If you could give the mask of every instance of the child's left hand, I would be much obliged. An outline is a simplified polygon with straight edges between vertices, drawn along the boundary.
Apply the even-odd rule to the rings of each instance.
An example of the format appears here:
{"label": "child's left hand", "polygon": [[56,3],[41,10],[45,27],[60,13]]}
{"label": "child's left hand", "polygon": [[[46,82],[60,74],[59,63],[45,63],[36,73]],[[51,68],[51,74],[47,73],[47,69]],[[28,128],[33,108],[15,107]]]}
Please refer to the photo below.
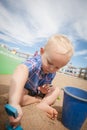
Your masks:
{"label": "child's left hand", "polygon": [[50,85],[48,84],[46,84],[40,87],[38,87],[38,90],[42,92],[43,94],[47,94],[48,93],[50,89]]}

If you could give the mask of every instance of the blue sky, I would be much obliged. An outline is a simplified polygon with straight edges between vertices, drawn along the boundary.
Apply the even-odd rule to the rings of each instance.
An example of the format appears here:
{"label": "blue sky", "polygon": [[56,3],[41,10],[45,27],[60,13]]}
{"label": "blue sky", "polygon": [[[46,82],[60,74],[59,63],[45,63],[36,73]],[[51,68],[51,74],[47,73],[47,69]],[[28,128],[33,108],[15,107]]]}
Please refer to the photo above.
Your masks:
{"label": "blue sky", "polygon": [[69,37],[73,44],[75,49],[75,51],[74,55],[71,60],[72,64],[77,67],[87,67],[87,17],[86,13],[87,7],[87,1],[85,0],[0,0],[0,44],[2,44],[2,43],[7,45],[11,48],[15,48],[16,50],[21,51],[28,53],[33,53],[37,50],[40,50],[40,47],[45,46],[43,45],[47,42],[48,38],[54,34],[63,34]]}

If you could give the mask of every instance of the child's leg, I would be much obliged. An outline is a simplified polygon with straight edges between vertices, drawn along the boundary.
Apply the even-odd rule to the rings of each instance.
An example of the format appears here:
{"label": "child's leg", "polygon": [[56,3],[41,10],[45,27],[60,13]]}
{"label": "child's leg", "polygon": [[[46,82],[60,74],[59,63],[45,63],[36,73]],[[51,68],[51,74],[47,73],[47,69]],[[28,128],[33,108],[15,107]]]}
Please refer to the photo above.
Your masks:
{"label": "child's leg", "polygon": [[21,100],[21,103],[19,103],[23,106],[24,106],[35,103],[38,103],[42,100],[40,98],[36,97],[35,97],[28,95],[28,90],[24,89]]}
{"label": "child's leg", "polygon": [[56,118],[57,116],[58,111],[57,113],[56,109],[53,108],[49,105],[52,105],[56,100],[59,94],[59,90],[58,87],[51,87],[48,93],[43,99],[37,106],[39,108],[48,113],[46,114],[49,114],[49,117],[52,118]]}

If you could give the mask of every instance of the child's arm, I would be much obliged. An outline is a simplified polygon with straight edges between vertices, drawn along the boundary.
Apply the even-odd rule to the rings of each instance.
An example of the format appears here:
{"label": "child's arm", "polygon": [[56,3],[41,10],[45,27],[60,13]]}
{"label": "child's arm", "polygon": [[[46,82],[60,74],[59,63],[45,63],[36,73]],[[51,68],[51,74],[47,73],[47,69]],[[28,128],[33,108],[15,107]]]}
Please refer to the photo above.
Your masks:
{"label": "child's arm", "polygon": [[13,75],[11,81],[11,85],[9,93],[9,103],[12,104],[19,104],[21,99],[21,96],[23,92],[23,89],[28,77],[28,70],[27,66],[26,66],[22,64],[18,66]]}
{"label": "child's arm", "polygon": [[23,89],[28,77],[28,71],[29,73],[27,66],[26,66],[22,64],[18,66],[13,75],[11,81],[11,85],[9,93],[9,104],[10,104],[18,110],[19,116],[15,119],[11,118],[13,119],[10,118],[10,122],[12,122],[12,124],[16,124],[13,122],[19,122],[23,114],[22,113],[21,107],[20,106],[20,102],[22,97]]}

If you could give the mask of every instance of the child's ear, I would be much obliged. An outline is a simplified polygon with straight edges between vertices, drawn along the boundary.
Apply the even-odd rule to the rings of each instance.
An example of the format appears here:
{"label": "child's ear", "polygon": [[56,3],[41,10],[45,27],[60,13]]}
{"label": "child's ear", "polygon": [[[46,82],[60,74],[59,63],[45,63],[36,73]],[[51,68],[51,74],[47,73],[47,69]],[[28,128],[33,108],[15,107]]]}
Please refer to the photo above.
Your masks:
{"label": "child's ear", "polygon": [[44,52],[44,48],[40,48],[40,54],[43,54]]}

